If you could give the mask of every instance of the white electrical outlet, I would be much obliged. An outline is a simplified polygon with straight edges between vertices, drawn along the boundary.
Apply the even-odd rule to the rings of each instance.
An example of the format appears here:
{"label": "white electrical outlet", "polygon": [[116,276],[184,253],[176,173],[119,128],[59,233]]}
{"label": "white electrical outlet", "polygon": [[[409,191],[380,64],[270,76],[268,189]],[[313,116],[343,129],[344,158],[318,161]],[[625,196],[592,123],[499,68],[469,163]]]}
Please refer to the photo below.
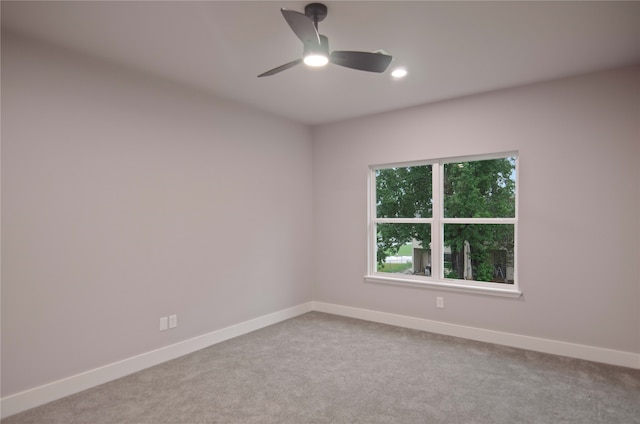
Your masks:
{"label": "white electrical outlet", "polygon": [[167,318],[169,318],[169,328],[173,328],[177,327],[177,315],[171,315]]}
{"label": "white electrical outlet", "polygon": [[168,317],[161,317],[160,320],[160,325],[159,327],[160,331],[164,331],[168,329],[169,327]]}
{"label": "white electrical outlet", "polygon": [[437,308],[444,308],[444,298],[442,297],[437,297],[436,300],[436,304]]}

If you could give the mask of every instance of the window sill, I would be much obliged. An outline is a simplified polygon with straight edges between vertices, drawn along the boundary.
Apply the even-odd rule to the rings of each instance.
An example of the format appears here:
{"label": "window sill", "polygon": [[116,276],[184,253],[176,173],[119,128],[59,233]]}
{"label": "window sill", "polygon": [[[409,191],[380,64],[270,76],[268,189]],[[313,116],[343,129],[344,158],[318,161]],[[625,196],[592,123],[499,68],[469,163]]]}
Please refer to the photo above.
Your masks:
{"label": "window sill", "polygon": [[523,293],[513,286],[509,287],[511,288],[480,285],[484,283],[457,283],[453,280],[449,281],[437,280],[427,280],[423,278],[418,279],[409,277],[395,277],[379,275],[365,275],[364,278],[366,282],[401,285],[431,289],[460,292],[484,295],[514,298],[519,298]]}

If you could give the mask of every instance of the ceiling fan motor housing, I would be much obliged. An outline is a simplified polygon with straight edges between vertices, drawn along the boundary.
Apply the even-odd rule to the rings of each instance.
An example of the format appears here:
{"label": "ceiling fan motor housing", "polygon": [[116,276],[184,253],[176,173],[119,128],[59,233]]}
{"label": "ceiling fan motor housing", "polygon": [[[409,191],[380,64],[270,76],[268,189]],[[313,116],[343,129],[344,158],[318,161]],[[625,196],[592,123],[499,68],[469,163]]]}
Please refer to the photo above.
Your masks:
{"label": "ceiling fan motor housing", "polygon": [[307,44],[304,45],[303,56],[304,58],[309,54],[320,54],[329,57],[329,48],[328,39],[326,36],[319,34],[320,42],[320,46]]}

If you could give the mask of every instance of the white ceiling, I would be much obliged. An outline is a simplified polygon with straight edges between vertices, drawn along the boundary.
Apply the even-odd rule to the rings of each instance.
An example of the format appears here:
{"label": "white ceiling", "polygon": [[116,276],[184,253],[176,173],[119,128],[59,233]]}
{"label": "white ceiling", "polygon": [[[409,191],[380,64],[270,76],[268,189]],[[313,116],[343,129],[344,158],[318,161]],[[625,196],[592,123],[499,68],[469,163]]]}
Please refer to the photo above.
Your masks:
{"label": "white ceiling", "polygon": [[[384,50],[395,56],[391,66],[384,74],[357,71],[333,65],[320,69],[311,69],[301,65],[271,77],[257,78],[260,73],[300,57],[302,45],[280,14],[280,7],[301,11],[308,2],[292,1],[219,1],[57,2],[10,2],[1,2],[2,30],[24,34],[179,82],[307,124],[319,124],[502,88],[631,64],[640,62],[640,2],[527,2],[327,1],[328,17],[319,24],[320,33],[328,35],[331,50]],[[394,66],[405,66],[410,73],[404,80],[393,80],[389,73]]]}

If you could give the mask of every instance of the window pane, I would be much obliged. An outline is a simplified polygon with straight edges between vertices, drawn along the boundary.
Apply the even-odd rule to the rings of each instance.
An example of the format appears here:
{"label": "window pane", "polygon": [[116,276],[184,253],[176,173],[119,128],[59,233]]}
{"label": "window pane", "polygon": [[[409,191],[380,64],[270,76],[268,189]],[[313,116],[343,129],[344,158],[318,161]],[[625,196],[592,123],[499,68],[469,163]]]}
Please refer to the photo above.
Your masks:
{"label": "window pane", "polygon": [[431,276],[431,253],[430,249],[431,229],[431,224],[398,224],[385,223],[376,225],[377,245],[376,255],[377,265],[377,272],[424,275]]}
{"label": "window pane", "polygon": [[448,278],[514,284],[514,225],[510,224],[444,224],[444,277]]}
{"label": "window pane", "polygon": [[516,178],[515,157],[464,162],[446,163],[444,167],[444,217],[449,218],[510,218],[515,217],[515,196]]}
{"label": "window pane", "polygon": [[432,165],[423,165],[421,166],[414,166],[382,169],[376,170],[376,209],[378,218],[432,218]]}

